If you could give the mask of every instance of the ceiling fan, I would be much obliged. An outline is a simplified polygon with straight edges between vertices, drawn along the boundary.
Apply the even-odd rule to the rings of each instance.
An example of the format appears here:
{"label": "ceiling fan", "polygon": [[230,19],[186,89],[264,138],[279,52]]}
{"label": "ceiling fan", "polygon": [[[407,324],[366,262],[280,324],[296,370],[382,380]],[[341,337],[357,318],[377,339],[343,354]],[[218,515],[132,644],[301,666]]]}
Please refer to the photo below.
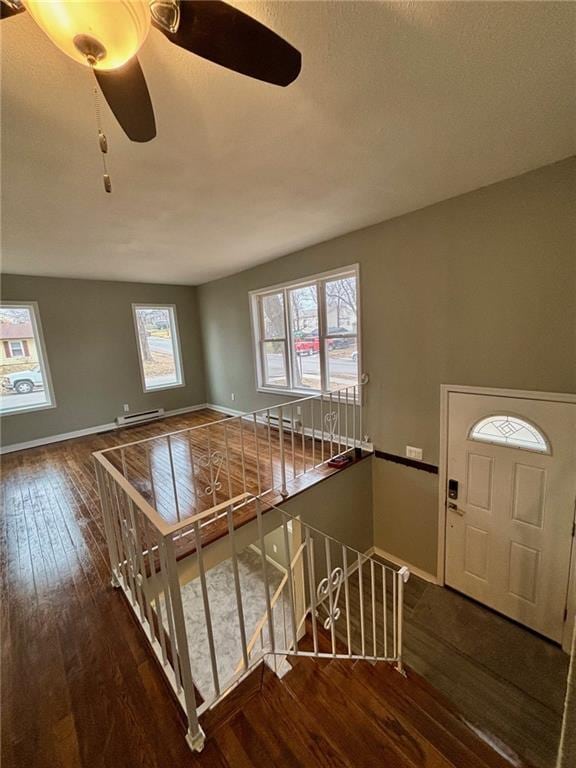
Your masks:
{"label": "ceiling fan", "polygon": [[238,73],[279,86],[287,86],[298,77],[301,67],[301,53],[267,27],[236,8],[220,0],[0,0],[0,17],[4,18],[27,11],[56,46],[80,64],[91,67],[106,100],[123,130],[132,141],[147,142],[156,136],[155,117],[146,81],[136,55],[146,38],[151,26],[156,27],[175,45]]}

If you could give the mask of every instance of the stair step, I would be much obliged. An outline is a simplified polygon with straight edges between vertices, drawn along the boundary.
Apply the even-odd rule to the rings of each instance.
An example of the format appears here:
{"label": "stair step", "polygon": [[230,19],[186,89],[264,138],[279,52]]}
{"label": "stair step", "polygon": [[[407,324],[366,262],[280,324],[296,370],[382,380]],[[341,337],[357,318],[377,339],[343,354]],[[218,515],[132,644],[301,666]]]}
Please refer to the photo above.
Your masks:
{"label": "stair step", "polygon": [[[212,733],[242,710],[250,699],[261,691],[265,666],[264,664],[260,664],[220,702],[203,714],[200,718],[200,722],[206,734]],[[269,673],[274,677],[273,673]]]}

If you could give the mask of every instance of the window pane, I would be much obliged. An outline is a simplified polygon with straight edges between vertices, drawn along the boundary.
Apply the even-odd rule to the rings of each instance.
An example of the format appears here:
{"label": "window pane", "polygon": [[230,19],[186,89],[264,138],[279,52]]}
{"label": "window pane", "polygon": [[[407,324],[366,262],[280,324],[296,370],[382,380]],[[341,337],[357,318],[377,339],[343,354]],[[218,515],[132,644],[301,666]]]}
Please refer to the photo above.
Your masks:
{"label": "window pane", "polygon": [[359,379],[358,374],[358,346],[356,337],[349,338],[333,339],[326,340],[327,349],[328,389],[336,389],[351,385],[357,384]]}
{"label": "window pane", "polygon": [[162,388],[182,384],[181,367],[176,339],[175,317],[172,307],[136,307],[135,310],[139,349],[144,379],[144,386],[145,390]]}
{"label": "window pane", "polygon": [[270,339],[285,338],[284,301],[283,293],[265,295],[262,299],[262,310],[264,326],[263,333],[263,338]]}
{"label": "window pane", "polygon": [[357,334],[357,299],[356,276],[350,276],[343,278],[327,281],[325,285],[327,324],[327,335],[350,333]]}
{"label": "window pane", "polygon": [[263,352],[264,384],[274,386],[287,386],[288,382],[286,364],[285,341],[267,341],[263,343]]}
{"label": "window pane", "polygon": [[290,290],[289,295],[290,299],[291,341],[294,379],[293,386],[297,388],[309,388],[317,390],[321,390],[321,373],[319,327],[318,316],[318,298],[316,284]]}
{"label": "window pane", "polygon": [[0,414],[52,404],[39,341],[34,322],[33,311],[29,306],[5,306],[0,306]]}
{"label": "window pane", "polygon": [[495,443],[546,453],[550,453],[545,437],[535,426],[517,417],[505,415],[486,417],[478,422],[472,429],[470,435],[471,439],[484,442]]}

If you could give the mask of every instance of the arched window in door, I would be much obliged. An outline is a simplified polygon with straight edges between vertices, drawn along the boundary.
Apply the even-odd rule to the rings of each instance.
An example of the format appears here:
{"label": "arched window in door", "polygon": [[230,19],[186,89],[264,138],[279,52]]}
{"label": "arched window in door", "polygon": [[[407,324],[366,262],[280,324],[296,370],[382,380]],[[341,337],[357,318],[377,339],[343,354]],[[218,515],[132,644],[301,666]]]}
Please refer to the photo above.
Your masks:
{"label": "arched window in door", "polygon": [[540,430],[534,425],[518,417],[509,415],[493,415],[479,420],[472,428],[469,437],[473,440],[510,446],[547,454],[551,453],[550,448],[547,440]]}

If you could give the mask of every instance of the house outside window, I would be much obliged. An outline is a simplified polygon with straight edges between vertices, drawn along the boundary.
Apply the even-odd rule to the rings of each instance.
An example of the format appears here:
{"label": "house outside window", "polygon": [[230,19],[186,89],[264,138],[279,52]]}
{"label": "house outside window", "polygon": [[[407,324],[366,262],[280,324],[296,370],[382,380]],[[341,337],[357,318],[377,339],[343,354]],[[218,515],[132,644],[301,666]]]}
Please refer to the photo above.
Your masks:
{"label": "house outside window", "polygon": [[0,304],[0,414],[13,414],[25,411],[36,410],[55,406],[49,370],[44,347],[38,308],[34,302],[20,303],[7,302]]}
{"label": "house outside window", "polygon": [[184,385],[176,310],[174,305],[143,305],[133,304],[135,330],[143,388],[145,392],[160,390]]}
{"label": "house outside window", "polygon": [[358,383],[360,378],[359,317],[359,286],[357,265],[337,271],[266,289],[251,292],[250,296],[258,390],[300,394],[335,390]]}

